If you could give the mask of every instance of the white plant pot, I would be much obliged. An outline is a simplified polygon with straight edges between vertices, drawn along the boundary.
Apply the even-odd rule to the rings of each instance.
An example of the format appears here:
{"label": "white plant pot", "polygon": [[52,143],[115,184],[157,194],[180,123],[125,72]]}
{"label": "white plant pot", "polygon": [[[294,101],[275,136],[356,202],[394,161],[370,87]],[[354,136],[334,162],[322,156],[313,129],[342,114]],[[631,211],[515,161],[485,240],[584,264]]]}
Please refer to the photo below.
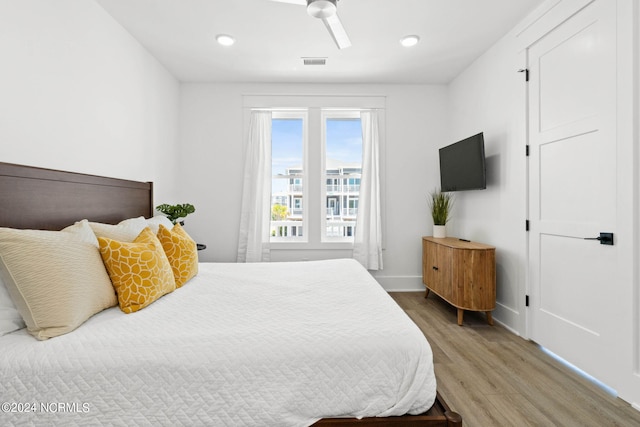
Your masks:
{"label": "white plant pot", "polygon": [[445,238],[446,236],[446,225],[434,225],[433,228],[433,237],[436,238]]}

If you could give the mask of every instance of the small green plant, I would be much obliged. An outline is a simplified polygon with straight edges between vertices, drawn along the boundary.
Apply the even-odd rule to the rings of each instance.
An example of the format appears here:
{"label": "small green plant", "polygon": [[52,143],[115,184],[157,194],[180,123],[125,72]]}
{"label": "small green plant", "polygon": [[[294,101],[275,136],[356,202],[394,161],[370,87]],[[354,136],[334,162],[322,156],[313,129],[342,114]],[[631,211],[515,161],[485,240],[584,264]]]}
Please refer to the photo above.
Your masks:
{"label": "small green plant", "polygon": [[175,205],[163,204],[156,206],[156,210],[162,213],[167,216],[170,221],[174,224],[180,219],[184,218],[188,215],[195,212],[195,207],[191,204],[177,204]]}
{"label": "small green plant", "polygon": [[453,196],[450,194],[439,190],[435,190],[430,195],[428,200],[434,224],[435,225],[445,225],[449,221],[451,212],[453,205]]}

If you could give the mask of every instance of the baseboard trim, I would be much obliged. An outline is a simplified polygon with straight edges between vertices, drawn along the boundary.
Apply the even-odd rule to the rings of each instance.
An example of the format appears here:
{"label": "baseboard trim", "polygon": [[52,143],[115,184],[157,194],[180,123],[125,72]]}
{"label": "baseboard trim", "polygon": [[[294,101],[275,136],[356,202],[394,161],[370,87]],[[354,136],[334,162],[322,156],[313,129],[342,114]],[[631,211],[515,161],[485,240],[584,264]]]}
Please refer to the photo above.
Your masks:
{"label": "baseboard trim", "polygon": [[422,282],[422,276],[384,276],[376,275],[375,278],[384,289],[389,292],[411,292],[424,291],[425,288]]}
{"label": "baseboard trim", "polygon": [[520,316],[519,312],[510,307],[500,303],[501,302],[496,302],[496,307],[492,314],[495,321],[508,330],[516,335],[521,336],[521,334],[515,329],[515,325],[518,325],[518,320]]}
{"label": "baseboard trim", "polygon": [[510,332],[517,336],[521,337],[521,336],[518,331],[517,331],[510,326],[506,324],[500,320],[495,317],[493,317],[494,322],[502,327],[506,329]]}

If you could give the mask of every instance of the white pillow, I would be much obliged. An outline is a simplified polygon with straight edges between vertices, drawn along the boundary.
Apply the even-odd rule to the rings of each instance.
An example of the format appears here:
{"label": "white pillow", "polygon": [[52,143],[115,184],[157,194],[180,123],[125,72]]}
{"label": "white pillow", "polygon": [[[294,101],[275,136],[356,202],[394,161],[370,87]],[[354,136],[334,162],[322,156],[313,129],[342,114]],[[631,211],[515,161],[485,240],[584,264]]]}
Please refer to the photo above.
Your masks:
{"label": "white pillow", "polygon": [[146,220],[147,224],[152,231],[154,235],[157,235],[159,230],[159,225],[162,225],[169,230],[173,229],[174,224],[164,215],[157,215],[153,217]]}
{"label": "white pillow", "polygon": [[92,229],[88,220],[85,219],[77,222],[72,225],[65,228],[61,231],[74,233],[77,238],[85,243],[89,243],[97,247],[99,246],[98,241],[96,236]]}
{"label": "white pillow", "polygon": [[0,276],[0,336],[4,335],[9,333],[26,327],[26,326],[10,296]]}
{"label": "white pillow", "polygon": [[[127,219],[122,221],[116,225],[93,222],[88,223],[96,236],[129,243],[133,242],[143,229],[147,227],[147,222],[143,216]],[[98,243],[96,239],[95,245],[98,247]]]}
{"label": "white pillow", "polygon": [[21,230],[0,227],[0,273],[10,296],[31,334],[42,340],[70,332],[96,313],[117,304],[117,298],[98,249],[93,243],[96,239],[87,221],[81,221],[62,231]]}

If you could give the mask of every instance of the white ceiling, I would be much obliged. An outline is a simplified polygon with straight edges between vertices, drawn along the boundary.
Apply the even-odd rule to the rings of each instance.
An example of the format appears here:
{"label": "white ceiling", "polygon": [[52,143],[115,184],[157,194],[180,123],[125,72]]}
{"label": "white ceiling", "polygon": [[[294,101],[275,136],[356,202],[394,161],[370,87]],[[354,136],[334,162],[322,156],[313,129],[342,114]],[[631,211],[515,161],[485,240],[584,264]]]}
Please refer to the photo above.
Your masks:
{"label": "white ceiling", "polygon": [[[451,80],[544,0],[339,0],[338,13],[353,45],[343,50],[338,49],[321,21],[306,14],[306,7],[267,0],[95,0],[126,29],[178,79],[187,82],[289,82],[344,83],[446,83]],[[410,34],[420,35],[421,42],[413,48],[404,48],[398,43],[401,37]],[[233,47],[222,47],[215,42],[215,36],[221,33],[231,34],[237,41]],[[327,57],[327,66],[304,66],[300,57]]]}

